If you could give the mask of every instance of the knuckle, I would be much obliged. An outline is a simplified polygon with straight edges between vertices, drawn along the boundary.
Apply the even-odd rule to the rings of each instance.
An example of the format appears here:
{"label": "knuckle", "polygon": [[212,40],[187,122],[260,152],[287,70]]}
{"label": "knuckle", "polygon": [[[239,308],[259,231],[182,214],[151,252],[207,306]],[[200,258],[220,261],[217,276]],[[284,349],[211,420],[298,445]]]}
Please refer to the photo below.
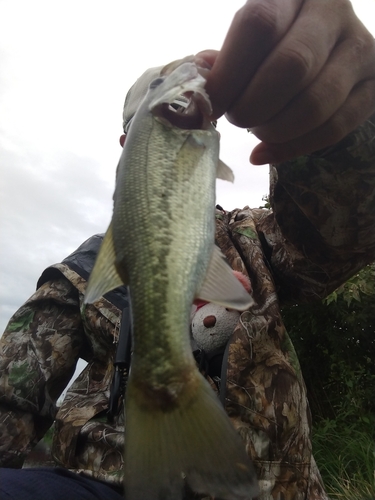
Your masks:
{"label": "knuckle", "polygon": [[305,93],[304,100],[305,98],[305,105],[304,107],[308,115],[310,120],[314,123],[320,122],[325,113],[325,107],[326,109],[328,99],[326,95],[319,91],[314,89],[308,89]]}
{"label": "knuckle", "polygon": [[370,117],[375,110],[375,81],[368,80],[357,86],[355,91],[351,95],[351,97],[329,121],[326,128],[331,143],[336,143],[342,139],[354,130],[368,118]]}
{"label": "knuckle", "polygon": [[356,59],[358,57],[362,59],[365,57],[375,57],[375,46],[374,39],[369,32],[361,33],[353,34],[350,40],[352,53]]}
{"label": "knuckle", "polygon": [[[356,18],[356,20],[349,25],[344,32],[344,35],[350,46],[353,60],[358,61],[362,64],[371,67],[375,72],[375,40],[373,35],[360,20]],[[352,6],[350,6],[353,16],[355,16]]]}
{"label": "knuckle", "polygon": [[334,12],[339,12],[342,19],[346,19],[351,18],[355,15],[352,3],[348,0],[331,0],[330,3],[331,10],[332,8]]}
{"label": "knuckle", "polygon": [[238,24],[249,30],[254,30],[263,36],[268,37],[265,39],[272,39],[275,37],[278,25],[279,11],[279,6],[277,2],[273,0],[261,0],[254,2],[248,2],[236,13],[234,18]]}
{"label": "knuckle", "polygon": [[316,123],[321,123],[323,119],[326,120],[327,110],[337,108],[346,100],[346,93],[345,86],[341,80],[330,79],[329,85],[310,86],[304,93],[304,109],[311,122]]}
{"label": "knuckle", "polygon": [[301,41],[300,41],[293,44],[293,46],[288,46],[281,49],[279,54],[280,64],[284,67],[284,71],[287,71],[295,79],[302,82],[312,73],[317,57],[310,45]]}

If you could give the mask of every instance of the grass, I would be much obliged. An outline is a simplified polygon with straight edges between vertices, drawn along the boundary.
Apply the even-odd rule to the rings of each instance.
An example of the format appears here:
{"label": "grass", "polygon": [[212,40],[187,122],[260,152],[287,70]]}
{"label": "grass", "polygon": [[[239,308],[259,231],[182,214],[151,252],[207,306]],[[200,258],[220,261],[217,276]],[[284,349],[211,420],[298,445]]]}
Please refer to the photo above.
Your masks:
{"label": "grass", "polygon": [[373,418],[365,418],[369,423],[362,421],[339,427],[336,420],[323,420],[313,429],[313,444],[314,454],[325,484],[327,493],[332,500],[375,500],[375,475],[374,464],[375,460],[374,449]]}

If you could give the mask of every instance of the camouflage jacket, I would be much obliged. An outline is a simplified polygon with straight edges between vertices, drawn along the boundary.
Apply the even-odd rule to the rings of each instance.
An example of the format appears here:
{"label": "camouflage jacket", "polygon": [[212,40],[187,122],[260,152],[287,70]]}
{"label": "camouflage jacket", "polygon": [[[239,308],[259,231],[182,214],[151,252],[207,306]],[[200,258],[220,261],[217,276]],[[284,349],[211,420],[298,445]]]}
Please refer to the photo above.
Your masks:
{"label": "camouflage jacket", "polygon": [[[325,296],[365,265],[375,260],[375,124],[370,120],[333,148],[283,164],[271,167],[271,201],[273,210],[246,208],[229,212],[217,211],[217,242],[233,268],[247,274],[251,280],[255,304],[243,314],[228,343],[225,355],[225,408],[244,441],[258,474],[262,500],[327,499],[311,452],[309,407],[298,361],[282,321],[280,307],[283,303],[308,301]],[[55,420],[53,455],[57,464],[117,485],[122,484],[123,412],[110,424],[106,417],[110,384],[113,373],[113,357],[120,324],[121,309],[105,297],[80,312],[87,279],[66,263],[60,263],[47,270],[37,291],[12,317],[0,342],[0,465],[7,467],[21,466],[26,455]],[[59,409],[55,408],[57,399],[70,380],[79,357],[89,363],[72,385]]]}

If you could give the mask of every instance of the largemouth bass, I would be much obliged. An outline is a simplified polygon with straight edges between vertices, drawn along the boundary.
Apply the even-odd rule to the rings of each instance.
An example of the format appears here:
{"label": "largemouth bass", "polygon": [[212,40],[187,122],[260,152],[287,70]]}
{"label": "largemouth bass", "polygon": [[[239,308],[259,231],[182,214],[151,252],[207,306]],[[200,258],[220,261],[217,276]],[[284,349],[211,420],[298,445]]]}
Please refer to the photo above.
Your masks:
{"label": "largemouth bass", "polygon": [[[197,369],[190,346],[190,311],[194,299],[199,298],[241,310],[251,305],[252,299],[235,277],[214,243],[215,223],[215,182],[217,175],[232,181],[234,175],[219,159],[219,135],[209,121],[210,101],[204,89],[205,81],[193,63],[183,63],[166,76],[152,81],[146,96],[133,118],[119,163],[112,220],[104,239],[87,288],[85,302],[92,302],[108,291],[122,284],[128,284],[133,317],[133,348],[131,366],[126,393],[125,470],[125,499],[130,500],[177,500],[182,498],[185,481],[194,492],[207,494],[224,500],[249,499],[257,494],[257,483],[254,471],[243,444],[211,387]],[[170,105],[181,94],[188,103],[184,113],[177,113]]]}

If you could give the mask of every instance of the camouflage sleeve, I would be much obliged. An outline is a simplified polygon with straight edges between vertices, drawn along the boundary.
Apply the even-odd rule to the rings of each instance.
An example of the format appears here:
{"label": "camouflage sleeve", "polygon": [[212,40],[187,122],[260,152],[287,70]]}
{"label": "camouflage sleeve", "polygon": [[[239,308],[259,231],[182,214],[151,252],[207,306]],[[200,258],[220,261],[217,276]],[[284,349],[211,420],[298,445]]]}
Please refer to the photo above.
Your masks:
{"label": "camouflage sleeve", "polygon": [[65,277],[45,283],[12,317],[0,341],[0,466],[11,467],[19,467],[30,450],[40,439],[53,422],[56,412],[56,401],[73,375],[83,342],[83,336],[77,291]]}
{"label": "camouflage sleeve", "polygon": [[308,300],[318,297],[324,297],[369,263],[375,260],[375,116],[334,147],[278,165],[271,166],[271,184],[270,199],[273,213],[259,218],[259,232],[263,234],[269,258],[282,300]]}

